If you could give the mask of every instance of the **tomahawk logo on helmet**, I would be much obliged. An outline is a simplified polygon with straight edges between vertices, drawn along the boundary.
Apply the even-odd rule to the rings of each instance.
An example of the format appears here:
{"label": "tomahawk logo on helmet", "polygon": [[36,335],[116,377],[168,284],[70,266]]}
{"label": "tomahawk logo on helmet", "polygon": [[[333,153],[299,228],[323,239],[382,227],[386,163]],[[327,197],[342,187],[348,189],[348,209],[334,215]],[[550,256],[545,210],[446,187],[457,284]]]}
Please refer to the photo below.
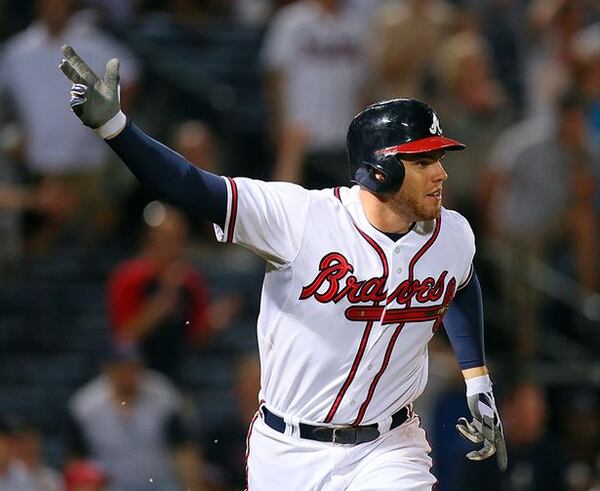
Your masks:
{"label": "tomahawk logo on helmet", "polygon": [[[350,124],[347,134],[347,147],[350,176],[352,181],[375,193],[392,193],[400,187],[404,178],[404,165],[396,156],[400,154],[417,154],[440,150],[463,150],[466,145],[443,135],[439,119],[433,108],[424,102],[415,99],[401,98],[377,103],[369,106],[355,117]],[[384,175],[385,179],[376,179],[374,175],[375,169]]]}

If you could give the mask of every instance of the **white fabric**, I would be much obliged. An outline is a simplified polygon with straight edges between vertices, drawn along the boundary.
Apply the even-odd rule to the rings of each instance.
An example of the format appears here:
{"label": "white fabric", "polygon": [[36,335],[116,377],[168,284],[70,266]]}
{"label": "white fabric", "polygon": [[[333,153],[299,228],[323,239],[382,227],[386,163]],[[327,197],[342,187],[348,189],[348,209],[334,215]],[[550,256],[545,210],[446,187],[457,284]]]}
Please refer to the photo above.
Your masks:
{"label": "white fabric", "polygon": [[466,396],[469,397],[475,395],[479,393],[492,392],[492,383],[489,375],[484,375],[471,378],[465,380],[466,388]]}
{"label": "white fabric", "polygon": [[277,71],[283,76],[282,103],[286,122],[305,126],[309,133],[309,148],[314,150],[344,148],[348,123],[359,110],[361,103],[361,89],[368,75],[366,68],[363,37],[363,21],[350,10],[345,10],[336,15],[326,12],[315,1],[303,0],[280,9],[272,21],[263,46],[262,59],[267,70]]}
{"label": "white fabric", "polygon": [[181,408],[181,398],[175,387],[166,377],[146,370],[141,376],[139,391],[129,414],[122,414],[117,407],[114,398],[112,387],[105,376],[100,376],[88,383],[76,392],[69,404],[70,413],[82,430],[94,461],[101,465],[111,477],[111,485],[107,491],[172,491],[179,489],[171,459],[171,454],[166,434],[166,424]]}
{"label": "white fabric", "polygon": [[32,477],[23,464],[15,460],[12,460],[0,475],[0,491],[37,491],[37,487]]}
{"label": "white fabric", "polygon": [[119,134],[123,129],[126,125],[127,119],[125,115],[122,111],[120,111],[104,124],[98,128],[94,129],[94,132],[99,136],[104,139],[109,139],[113,138]]}
{"label": "white fabric", "polygon": [[58,68],[62,55],[60,48],[65,43],[71,44],[99,76],[104,76],[106,62],[115,56],[121,60],[121,85],[125,87],[137,78],[138,71],[137,64],[128,51],[96,28],[74,17],[62,34],[57,38],[50,37],[45,27],[38,23],[34,23],[22,32],[7,41],[0,60],[0,90],[5,90],[15,103],[19,122],[23,125],[27,139],[26,160],[32,170],[42,173],[59,173],[97,168],[105,164],[110,149],[76,118],[72,115],[68,102],[68,96],[71,85]]}
{"label": "white fabric", "polygon": [[[368,323],[360,320],[349,320],[347,315],[351,306],[360,316],[360,307],[374,307],[373,300],[352,299],[342,291],[352,282],[376,281],[383,273],[382,259],[360,230],[382,249],[389,271],[384,287],[386,297],[403,285],[408,286],[409,263],[432,237],[436,223],[422,222],[395,243],[368,223],[359,199],[359,187],[341,188],[342,203],[335,197],[332,189],[309,191],[291,184],[269,183],[243,178],[226,181],[229,191],[228,210],[224,231],[216,227],[218,240],[235,242],[252,250],[267,261],[268,265],[263,286],[258,324],[258,342],[262,369],[260,398],[277,413],[294,415],[304,422],[324,422],[349,374],[360,347]],[[364,409],[360,425],[383,420],[418,397],[426,385],[428,369],[427,343],[432,337],[433,320],[406,323],[399,333],[395,333],[397,324],[385,324],[380,319],[373,321],[354,375],[330,422],[334,424],[346,424],[355,422],[363,405]],[[439,307],[445,295],[468,277],[475,250],[474,237],[467,221],[456,212],[443,209],[439,235],[415,263],[412,289],[424,284],[432,287],[424,289],[436,298],[411,296],[412,307]],[[408,303],[400,294],[388,304],[382,301],[386,315],[399,313]],[[376,374],[382,371],[369,402],[367,394]],[[319,298],[331,289],[339,296],[336,301]],[[332,272],[344,260],[348,266],[344,271]],[[312,295],[309,287],[316,284],[319,277],[323,280]],[[393,351],[386,360],[386,352],[393,341]]]}
{"label": "white fabric", "polygon": [[[254,423],[250,436],[248,450],[248,490],[273,491],[378,491],[391,490],[430,491],[437,480],[430,472],[432,461],[428,454],[431,450],[418,418],[413,418],[403,425],[387,433],[376,440],[354,446],[325,443],[291,437],[277,432],[266,425],[259,417]],[[297,472],[304,468],[306,472]]]}

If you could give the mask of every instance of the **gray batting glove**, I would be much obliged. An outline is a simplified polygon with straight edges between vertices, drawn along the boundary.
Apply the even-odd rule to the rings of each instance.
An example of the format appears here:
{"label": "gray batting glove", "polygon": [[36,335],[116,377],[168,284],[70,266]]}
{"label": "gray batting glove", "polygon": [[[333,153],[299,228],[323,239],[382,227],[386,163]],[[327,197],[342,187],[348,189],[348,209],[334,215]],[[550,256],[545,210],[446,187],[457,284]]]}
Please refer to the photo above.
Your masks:
{"label": "gray batting glove", "polygon": [[119,91],[119,61],[115,57],[107,62],[104,79],[99,78],[83,59],[78,56],[71,46],[65,44],[62,48],[64,57],[59,66],[64,75],[72,82],[70,107],[85,125],[95,130],[99,129],[122,114],[120,110]]}
{"label": "gray batting glove", "polygon": [[483,442],[483,448],[471,452],[466,455],[468,459],[476,461],[484,460],[496,454],[499,468],[504,472],[507,468],[508,460],[506,446],[502,426],[496,406],[493,394],[491,390],[470,395],[467,395],[467,400],[468,406],[473,418],[471,422],[464,418],[459,418],[456,427],[459,433],[465,438],[473,443],[479,444]]}

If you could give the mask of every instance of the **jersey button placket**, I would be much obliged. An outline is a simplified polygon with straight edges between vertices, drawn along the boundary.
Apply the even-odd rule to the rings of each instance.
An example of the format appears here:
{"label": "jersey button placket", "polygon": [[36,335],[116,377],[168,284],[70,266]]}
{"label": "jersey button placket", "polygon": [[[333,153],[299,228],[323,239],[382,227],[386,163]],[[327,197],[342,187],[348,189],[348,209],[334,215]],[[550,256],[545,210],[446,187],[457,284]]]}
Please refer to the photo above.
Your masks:
{"label": "jersey button placket", "polygon": [[[405,269],[405,257],[403,248],[397,244],[394,248],[390,263],[391,265],[390,271],[392,272],[388,290],[388,295],[392,294],[395,288],[400,284],[403,279],[403,273]],[[386,306],[385,310],[397,308],[399,306],[394,302],[388,305],[386,301]]]}
{"label": "jersey button placket", "polygon": [[[401,255],[402,250],[400,246],[396,246],[394,249],[393,262],[396,265],[402,262],[402,253]],[[398,266],[396,269],[396,273],[400,274],[404,271],[402,266]]]}

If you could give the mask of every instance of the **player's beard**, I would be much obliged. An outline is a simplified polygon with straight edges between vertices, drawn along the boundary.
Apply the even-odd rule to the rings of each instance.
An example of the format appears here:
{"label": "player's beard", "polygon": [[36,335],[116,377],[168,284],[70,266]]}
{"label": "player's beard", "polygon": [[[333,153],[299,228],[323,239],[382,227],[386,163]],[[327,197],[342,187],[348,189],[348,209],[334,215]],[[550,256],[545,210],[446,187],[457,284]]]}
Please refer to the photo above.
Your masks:
{"label": "player's beard", "polygon": [[441,210],[441,201],[436,204],[426,204],[426,197],[420,196],[404,186],[396,194],[393,199],[394,204],[398,211],[412,221],[428,221],[439,217]]}

